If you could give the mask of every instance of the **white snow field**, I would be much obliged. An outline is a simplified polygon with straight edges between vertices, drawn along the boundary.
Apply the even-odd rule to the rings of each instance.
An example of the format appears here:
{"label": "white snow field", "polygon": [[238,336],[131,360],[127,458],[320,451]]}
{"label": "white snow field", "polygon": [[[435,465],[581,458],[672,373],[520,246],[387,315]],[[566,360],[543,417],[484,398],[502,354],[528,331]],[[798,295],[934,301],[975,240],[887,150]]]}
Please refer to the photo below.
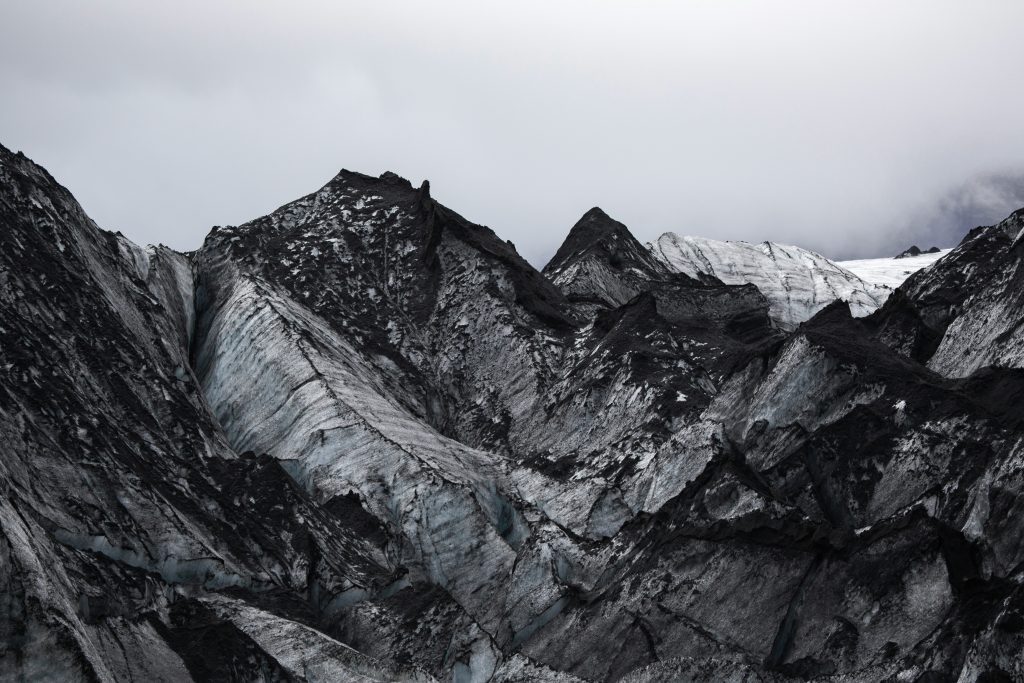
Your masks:
{"label": "white snow field", "polygon": [[919,255],[900,258],[880,258],[842,261],[836,262],[839,266],[854,273],[863,280],[870,283],[889,287],[894,289],[898,287],[912,274],[931,265],[953,250],[951,248],[942,250],[936,253],[923,253]]}

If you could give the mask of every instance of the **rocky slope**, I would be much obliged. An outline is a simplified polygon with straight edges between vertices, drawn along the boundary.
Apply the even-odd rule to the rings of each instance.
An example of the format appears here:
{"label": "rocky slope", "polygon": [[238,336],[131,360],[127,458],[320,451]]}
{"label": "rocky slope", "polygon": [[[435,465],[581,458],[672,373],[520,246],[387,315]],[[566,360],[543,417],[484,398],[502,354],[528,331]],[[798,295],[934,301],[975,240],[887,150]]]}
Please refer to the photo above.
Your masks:
{"label": "rocky slope", "polygon": [[880,313],[880,336],[893,347],[943,375],[965,377],[987,366],[1021,367],[1024,362],[1024,310],[1020,293],[1024,279],[1024,210],[1018,210],[996,226],[975,228],[965,237],[961,244],[932,266],[914,274]]}
{"label": "rocky slope", "polygon": [[[541,274],[491,231],[468,221],[395,174],[375,178],[344,170],[319,190],[245,225],[216,228],[194,254],[139,248],[94,226],[68,192],[33,162],[0,148],[0,634],[0,679],[123,680],[785,681],[1010,680],[1024,676],[1024,595],[1021,587],[1024,370],[1020,369],[1020,216],[974,232],[950,256],[914,275],[877,313],[855,318],[839,293],[848,274],[819,263],[798,279],[788,265],[757,283],[735,283],[720,252],[715,270],[673,268],[597,208],[585,215]],[[777,263],[799,262],[805,253],[770,248]]]}

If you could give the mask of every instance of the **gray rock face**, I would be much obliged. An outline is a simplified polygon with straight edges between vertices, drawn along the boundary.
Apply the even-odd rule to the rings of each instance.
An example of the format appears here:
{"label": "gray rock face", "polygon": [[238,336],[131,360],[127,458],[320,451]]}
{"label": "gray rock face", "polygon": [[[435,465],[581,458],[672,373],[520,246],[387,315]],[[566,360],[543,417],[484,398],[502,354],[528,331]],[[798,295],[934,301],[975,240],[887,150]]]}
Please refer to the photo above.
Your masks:
{"label": "gray rock face", "polygon": [[1024,370],[1019,369],[1020,239],[1012,221],[974,232],[953,254],[912,277],[878,313],[859,319],[835,302],[789,332],[780,330],[770,291],[672,271],[601,210],[588,211],[542,274],[529,266],[510,245],[391,173],[378,178],[344,171],[316,192],[242,226],[215,228],[197,253],[138,247],[95,226],[68,193],[31,160],[0,150],[0,679],[84,680],[743,681],[1010,680],[1024,676],[1024,597],[1020,588]]}
{"label": "gray rock face", "polygon": [[[192,269],[188,259],[163,248],[145,251],[95,227],[65,190],[29,160],[3,150],[0,159],[2,240],[0,431],[4,458],[0,459],[0,582],[4,587],[0,613],[0,679],[177,680],[285,675],[297,661],[315,669],[327,650],[345,648],[330,637],[285,661],[276,654],[285,637],[264,624],[227,617],[270,600],[298,624],[313,619],[305,602],[313,596],[388,586],[395,581],[382,549],[367,532],[368,514],[333,514],[314,504],[274,460],[236,454],[212,415],[189,359],[194,317]],[[374,670],[365,656],[359,666],[335,657],[331,666]],[[398,667],[381,663],[377,680],[391,680]]]}
{"label": "gray rock face", "polygon": [[996,226],[976,228],[967,235],[959,246],[932,267],[918,272],[907,281],[898,297],[882,313],[881,337],[895,348],[946,376],[965,377],[985,366],[1024,367],[1024,298],[1024,211],[1019,210]]}

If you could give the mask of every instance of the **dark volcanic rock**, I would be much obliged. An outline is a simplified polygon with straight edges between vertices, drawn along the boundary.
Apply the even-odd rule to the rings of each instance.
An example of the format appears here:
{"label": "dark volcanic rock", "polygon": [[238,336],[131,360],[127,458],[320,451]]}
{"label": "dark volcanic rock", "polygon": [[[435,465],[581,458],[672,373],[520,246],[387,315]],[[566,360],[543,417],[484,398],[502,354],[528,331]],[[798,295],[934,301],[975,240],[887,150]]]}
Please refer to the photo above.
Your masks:
{"label": "dark volcanic rock", "polygon": [[654,280],[663,280],[669,277],[670,271],[636,240],[623,224],[611,218],[599,208],[593,207],[571,229],[566,239],[542,272],[572,300],[586,307],[614,307],[624,304],[646,288],[645,283]]}
{"label": "dark volcanic rock", "polygon": [[920,249],[918,246],[914,245],[893,257],[897,259],[919,256],[923,254],[939,253],[941,250],[937,247],[934,246],[929,249],[925,250]]}
{"label": "dark volcanic rock", "polygon": [[909,257],[918,256],[923,253],[921,249],[915,245],[914,245],[896,255],[894,258],[905,258]]}
{"label": "dark volcanic rock", "polygon": [[[344,171],[316,192],[242,226],[217,228],[193,255],[137,246],[94,225],[66,190],[27,158],[0,151],[0,679],[83,680],[792,681],[1015,680],[1024,676],[1024,544],[1024,370],[1021,366],[1022,215],[973,231],[953,253],[909,279],[876,314],[854,319],[845,303],[812,306],[818,313],[787,333],[779,330],[764,291],[673,271],[597,208],[582,217],[542,275],[487,228],[473,224],[394,174],[372,177]],[[760,274],[783,289],[787,278],[781,272]]]}
{"label": "dark volcanic rock", "polygon": [[958,247],[935,264],[912,275],[873,318],[879,338],[897,350],[947,376],[966,376],[985,366],[1024,367],[1024,210],[1022,208],[995,226],[974,228]]}

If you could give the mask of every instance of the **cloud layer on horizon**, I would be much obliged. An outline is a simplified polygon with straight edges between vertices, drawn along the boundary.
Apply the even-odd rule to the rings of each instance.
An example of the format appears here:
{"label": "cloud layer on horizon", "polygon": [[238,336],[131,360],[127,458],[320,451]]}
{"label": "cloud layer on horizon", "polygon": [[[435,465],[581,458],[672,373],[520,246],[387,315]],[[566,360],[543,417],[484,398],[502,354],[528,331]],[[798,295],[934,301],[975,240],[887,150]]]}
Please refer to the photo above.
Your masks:
{"label": "cloud layer on horizon", "polygon": [[104,228],[120,230],[135,240],[195,249],[213,224],[240,224],[319,187],[341,167],[377,174],[390,169],[416,182],[429,177],[435,198],[511,240],[534,265],[543,265],[580,214],[598,204],[646,241],[666,231],[720,238],[795,243],[841,259],[890,253],[911,244],[949,246],[972,225],[994,222],[1024,201],[1024,89],[1019,87],[1024,44],[1019,38],[1024,5],[1008,2],[691,2],[583,0],[498,6],[490,3],[184,2],[161,6],[124,0],[15,2],[0,8],[0,141],[46,166]]}

